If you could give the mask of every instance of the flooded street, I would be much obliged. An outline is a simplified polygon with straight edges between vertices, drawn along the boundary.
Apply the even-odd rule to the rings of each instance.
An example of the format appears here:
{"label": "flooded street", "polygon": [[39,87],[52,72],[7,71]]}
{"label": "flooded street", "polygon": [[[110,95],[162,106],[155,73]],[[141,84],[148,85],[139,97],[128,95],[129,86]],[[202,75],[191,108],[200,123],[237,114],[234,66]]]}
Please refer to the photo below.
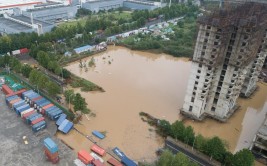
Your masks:
{"label": "flooded street", "polygon": [[[179,110],[182,106],[192,63],[185,58],[175,58],[171,56],[162,54],[158,54],[136,51],[132,51],[123,47],[109,47],[108,51],[94,56],[96,66],[87,70],[79,68],[79,62],[70,63],[66,68],[76,75],[89,80],[104,88],[105,92],[85,92],[75,89],[75,91],[80,93],[85,97],[89,107],[96,115],[96,117],[88,117],[84,116],[80,124],[74,126],[84,133],[90,135],[93,130],[105,131],[107,136],[104,140],[96,140],[100,145],[107,149],[118,147],[123,151],[131,158],[137,161],[151,161],[156,158],[155,151],[163,145],[163,140],[155,134],[152,127],[142,121],[139,115],[141,111],[146,112],[158,118],[165,119],[171,122],[181,118],[179,114]],[[187,119],[186,124],[194,127],[196,133],[200,133],[210,137],[216,135],[224,139],[229,143],[229,147],[231,151],[245,146],[249,141],[246,137],[253,138],[254,134],[253,131],[258,129],[264,118],[266,112],[267,86],[259,83],[260,89],[251,99],[239,99],[238,101],[241,105],[241,109],[226,123],[223,124],[213,120],[208,119],[203,122],[199,123]],[[71,133],[65,136],[61,134],[57,135],[71,146],[77,151],[83,148],[89,150],[88,140],[80,137],[83,137],[73,130]],[[92,57],[86,58],[87,64]],[[265,109],[262,108],[265,103]]]}

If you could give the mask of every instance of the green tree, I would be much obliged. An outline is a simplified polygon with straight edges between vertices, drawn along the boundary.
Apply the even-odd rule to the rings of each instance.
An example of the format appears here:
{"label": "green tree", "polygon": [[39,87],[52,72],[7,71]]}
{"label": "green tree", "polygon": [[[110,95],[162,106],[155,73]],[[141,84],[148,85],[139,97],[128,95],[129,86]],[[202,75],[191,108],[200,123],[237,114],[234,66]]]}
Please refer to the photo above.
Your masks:
{"label": "green tree", "polygon": [[78,93],[75,95],[74,102],[74,110],[77,111],[82,111],[86,109],[87,103],[86,103],[84,98],[82,98],[80,93]]}
{"label": "green tree", "polygon": [[64,93],[65,99],[67,103],[71,102],[69,103],[74,103],[74,96],[75,98],[74,94],[74,90],[66,90]]}
{"label": "green tree", "polygon": [[172,162],[174,158],[173,154],[169,151],[164,151],[160,157],[156,164],[156,166],[172,166]]}
{"label": "green tree", "polygon": [[226,152],[225,145],[222,140],[218,137],[216,137],[218,136],[214,137],[208,140],[206,144],[205,151],[206,154],[219,161],[222,161],[224,156]]}
{"label": "green tree", "polygon": [[50,96],[55,96],[60,93],[60,87],[55,83],[51,81],[49,81],[46,85],[46,87],[47,91]]}
{"label": "green tree", "polygon": [[198,151],[203,152],[204,152],[207,140],[201,135],[199,133],[195,138],[194,146]]}
{"label": "green tree", "polygon": [[47,68],[48,66],[48,64],[50,60],[49,56],[46,52],[42,51],[39,51],[37,54],[37,60],[43,67]]}
{"label": "green tree", "polygon": [[184,124],[180,121],[175,121],[171,126],[171,130],[172,136],[176,139],[180,139],[178,140],[184,141],[184,134],[185,128]]}
{"label": "green tree", "polygon": [[190,162],[190,159],[182,153],[177,153],[174,158],[172,162],[172,166],[197,166],[197,164],[192,162],[191,160]]}
{"label": "green tree", "polygon": [[184,142],[190,145],[193,145],[193,142],[195,138],[195,134],[193,128],[190,126],[189,126],[185,128],[184,133]]}
{"label": "green tree", "polygon": [[160,121],[158,125],[160,129],[160,131],[163,135],[167,136],[171,134],[172,130],[171,132],[171,125],[168,121],[164,120],[160,120]]}
{"label": "green tree", "polygon": [[254,163],[254,157],[252,153],[247,149],[243,149],[239,151],[235,154],[234,154],[233,158],[233,162],[232,165],[235,166],[252,166]]}
{"label": "green tree", "polygon": [[27,79],[29,77],[30,73],[32,70],[31,66],[27,64],[25,65],[23,65],[21,69],[21,71],[24,77],[25,76]]}

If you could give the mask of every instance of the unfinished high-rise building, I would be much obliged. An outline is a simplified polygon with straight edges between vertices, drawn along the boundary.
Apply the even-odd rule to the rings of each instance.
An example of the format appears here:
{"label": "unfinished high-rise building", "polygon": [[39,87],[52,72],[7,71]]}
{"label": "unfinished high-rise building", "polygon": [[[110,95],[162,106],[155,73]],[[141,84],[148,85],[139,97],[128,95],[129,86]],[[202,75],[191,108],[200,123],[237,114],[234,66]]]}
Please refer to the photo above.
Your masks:
{"label": "unfinished high-rise building", "polygon": [[238,108],[236,102],[241,92],[245,97],[253,92],[256,86],[256,81],[266,56],[267,30],[267,9],[266,5],[257,3],[245,3],[223,9],[214,12],[207,16],[204,16],[198,19],[199,26],[199,30],[193,58],[190,78],[188,84],[185,100],[181,113],[191,118],[202,120],[206,115],[224,122],[234,111]]}

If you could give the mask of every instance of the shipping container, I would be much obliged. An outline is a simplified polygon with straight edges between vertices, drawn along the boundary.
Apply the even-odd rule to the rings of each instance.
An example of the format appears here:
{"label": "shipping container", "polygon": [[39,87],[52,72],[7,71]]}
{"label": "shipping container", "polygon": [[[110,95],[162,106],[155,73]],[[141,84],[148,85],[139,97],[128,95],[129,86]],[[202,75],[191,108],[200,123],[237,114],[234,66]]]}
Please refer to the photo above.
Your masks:
{"label": "shipping container", "polygon": [[24,105],[19,107],[15,109],[16,113],[20,116],[22,111],[29,109],[31,107],[27,104]]}
{"label": "shipping container", "polygon": [[62,109],[61,111],[60,109],[56,111],[51,113],[50,116],[51,114],[50,118],[55,121],[56,120],[59,118],[62,113]]}
{"label": "shipping container", "polygon": [[101,139],[104,139],[105,137],[103,134],[98,131],[94,130],[92,133],[93,135]]}
{"label": "shipping container", "polygon": [[2,85],[2,91],[6,94],[4,95],[8,95],[14,93],[14,91],[13,90],[9,88],[10,87],[5,84]]}
{"label": "shipping container", "polygon": [[42,98],[39,100],[34,101],[34,108],[37,108],[37,104],[38,105],[43,102],[47,101],[47,99],[43,98]]}
{"label": "shipping container", "polygon": [[46,156],[51,160],[55,159],[55,158],[59,157],[59,155],[58,151],[54,153],[51,153],[47,147],[45,145],[44,147],[44,151]]}
{"label": "shipping container", "polygon": [[42,107],[43,107],[47,105],[51,104],[51,102],[47,100],[46,102],[40,103],[38,106],[37,104],[37,109],[40,113],[42,109]]}
{"label": "shipping container", "polygon": [[43,113],[41,114],[45,115],[45,110],[55,105],[51,103],[47,105],[42,107],[40,113]]}
{"label": "shipping container", "polygon": [[111,150],[121,159],[126,156],[118,147],[115,147],[115,148]]}
{"label": "shipping container", "polygon": [[12,55],[19,55],[20,54],[20,50],[14,50],[13,52],[12,50]]}
{"label": "shipping container", "polygon": [[24,99],[26,102],[30,102],[30,100],[39,96],[40,96],[40,95],[34,92],[30,93],[29,95],[25,95],[24,98]]}
{"label": "shipping container", "polygon": [[59,111],[60,109],[57,107],[51,110],[47,111],[47,115],[51,120],[53,116],[53,115]]}
{"label": "shipping container", "polygon": [[20,50],[20,54],[25,54],[29,53],[29,52],[28,48],[23,48],[21,49]]}
{"label": "shipping container", "polygon": [[37,111],[36,113],[29,115],[31,116],[26,117],[26,119],[25,119],[27,124],[30,124],[30,119],[38,115]]}
{"label": "shipping container", "polygon": [[63,130],[67,124],[68,124],[69,120],[65,119],[58,128],[60,131],[64,131]]}
{"label": "shipping container", "polygon": [[56,153],[58,150],[58,146],[52,139],[48,137],[49,138],[44,139],[44,144],[47,149],[52,153]]}
{"label": "shipping container", "polygon": [[83,163],[87,165],[88,164],[92,163],[92,162],[94,159],[88,152],[84,150],[80,150],[78,153],[78,159],[80,159]]}
{"label": "shipping container", "polygon": [[10,103],[8,102],[17,98],[19,98],[16,94],[15,96],[11,96],[7,98],[6,99],[6,104]]}
{"label": "shipping container", "polygon": [[43,97],[39,95],[39,96],[36,97],[30,100],[30,103],[33,107],[34,102],[43,98]]}
{"label": "shipping container", "polygon": [[42,121],[32,126],[32,130],[33,132],[37,132],[41,130],[46,128],[46,122],[44,121]]}
{"label": "shipping container", "polygon": [[113,158],[111,158],[107,160],[108,163],[113,166],[123,166],[120,162]]}
{"label": "shipping container", "polygon": [[24,100],[22,100],[18,102],[13,104],[12,110],[13,109],[14,111],[16,107],[17,108],[21,106],[26,104]]}
{"label": "shipping container", "polygon": [[104,156],[106,152],[105,151],[105,150],[98,146],[94,144],[91,148],[91,150],[100,155],[100,156]]}
{"label": "shipping container", "polygon": [[31,120],[31,125],[33,125],[45,120],[45,118],[44,117],[40,117],[36,119],[32,121]]}
{"label": "shipping container", "polygon": [[54,106],[51,107],[46,109],[45,111],[45,115],[47,115],[47,117],[50,111],[60,109],[58,107]]}
{"label": "shipping container", "polygon": [[9,101],[8,105],[11,109],[13,105],[14,104],[22,100],[21,98],[15,98],[17,99],[12,99],[14,100]]}
{"label": "shipping container", "polygon": [[100,156],[99,157],[96,153],[92,152],[89,154],[96,160],[98,160],[102,163],[104,163],[104,161]]}
{"label": "shipping container", "polygon": [[22,112],[21,113],[21,117],[22,117],[29,112],[33,111],[35,109],[32,108],[30,108]]}
{"label": "shipping container", "polygon": [[137,165],[134,161],[130,159],[126,156],[124,156],[121,161],[125,166],[137,166]]}
{"label": "shipping container", "polygon": [[66,126],[63,128],[62,132],[66,134],[73,128],[74,124],[72,122],[68,122]]}
{"label": "shipping container", "polygon": [[29,119],[29,124],[32,124],[33,121],[42,117],[42,116],[43,115],[39,114],[35,116],[34,116]]}
{"label": "shipping container", "polygon": [[26,118],[38,112],[35,111],[37,110],[32,110],[34,111],[31,111],[23,115],[22,118],[24,120],[26,120]]}
{"label": "shipping container", "polygon": [[92,164],[95,166],[106,166],[98,160],[93,160]]}
{"label": "shipping container", "polygon": [[63,113],[63,115],[62,113],[56,123],[56,125],[60,126],[63,121],[67,118],[67,115]]}
{"label": "shipping container", "polygon": [[22,97],[23,100],[25,98],[23,97],[29,93],[34,92],[33,90],[29,90],[27,91],[22,93],[21,97]]}
{"label": "shipping container", "polygon": [[22,93],[26,91],[26,89],[22,89],[20,90],[8,95],[5,96],[8,97],[15,95],[19,95],[17,96],[21,97]]}

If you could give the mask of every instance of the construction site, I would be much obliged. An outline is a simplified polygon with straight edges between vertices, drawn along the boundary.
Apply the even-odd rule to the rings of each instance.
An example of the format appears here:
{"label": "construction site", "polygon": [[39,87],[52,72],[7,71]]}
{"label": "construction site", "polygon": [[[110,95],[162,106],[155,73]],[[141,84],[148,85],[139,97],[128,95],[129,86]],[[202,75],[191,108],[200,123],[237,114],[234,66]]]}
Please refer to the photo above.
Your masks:
{"label": "construction site", "polygon": [[180,112],[184,115],[197,120],[202,120],[207,116],[214,118],[220,121],[225,122],[238,108],[236,101],[239,96],[248,97],[255,91],[257,81],[266,57],[267,23],[267,5],[262,3],[249,2],[243,3],[235,3],[231,4],[226,0],[220,10],[216,10],[209,14],[198,18],[199,30],[192,62],[191,74],[188,85],[184,105]]}

